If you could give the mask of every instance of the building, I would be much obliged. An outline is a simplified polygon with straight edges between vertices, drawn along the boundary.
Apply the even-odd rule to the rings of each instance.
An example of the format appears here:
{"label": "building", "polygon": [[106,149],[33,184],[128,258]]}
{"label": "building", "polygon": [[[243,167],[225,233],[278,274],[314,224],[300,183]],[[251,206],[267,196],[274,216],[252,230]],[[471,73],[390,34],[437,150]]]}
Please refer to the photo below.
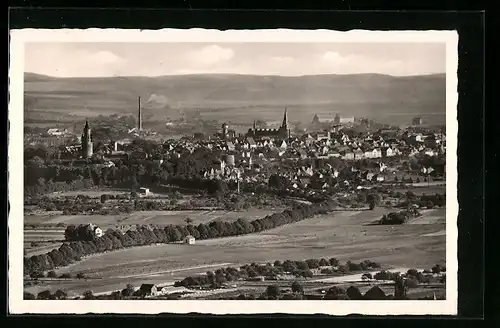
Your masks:
{"label": "building", "polygon": [[146,188],[142,187],[138,189],[140,190],[139,191],[140,195],[144,196],[148,196],[150,192],[149,188]]}
{"label": "building", "polygon": [[89,224],[81,225],[80,224],[79,229],[83,228],[85,232],[84,232],[86,236],[91,236],[97,238],[99,238],[103,236],[104,234],[101,228],[92,223],[87,223]]}
{"label": "building", "polygon": [[139,289],[139,294],[144,297],[147,296],[157,296],[158,294],[158,289],[156,285],[152,284],[142,284],[140,288]]}
{"label": "building", "polygon": [[82,151],[82,157],[84,158],[88,158],[92,157],[93,153],[93,144],[91,134],[91,129],[90,129],[88,121],[87,120],[81,137]]}
{"label": "building", "polygon": [[416,117],[412,119],[412,125],[417,126],[422,125],[423,122],[421,117]]}
{"label": "building", "polygon": [[339,120],[339,124],[346,124],[353,123],[355,122],[355,118],[353,117],[341,117]]}
{"label": "building", "polygon": [[266,138],[266,137],[271,138],[290,138],[290,131],[288,123],[287,109],[285,108],[283,120],[281,126],[277,129],[257,129],[255,121],[253,128],[248,130],[247,136],[255,139]]}
{"label": "building", "polygon": [[51,128],[47,130],[47,134],[50,136],[62,136],[66,134],[67,133],[67,129]]}
{"label": "building", "polygon": [[314,115],[312,122],[312,124],[316,125],[319,124],[339,124],[340,122],[340,117],[338,113],[334,115],[331,113],[318,113]]}
{"label": "building", "polygon": [[220,138],[224,140],[231,140],[235,139],[236,135],[236,134],[235,130],[231,129],[229,129],[229,125],[226,123],[224,123],[221,128]]}
{"label": "building", "polygon": [[184,243],[191,245],[195,244],[195,238],[193,236],[189,235],[184,238]]}

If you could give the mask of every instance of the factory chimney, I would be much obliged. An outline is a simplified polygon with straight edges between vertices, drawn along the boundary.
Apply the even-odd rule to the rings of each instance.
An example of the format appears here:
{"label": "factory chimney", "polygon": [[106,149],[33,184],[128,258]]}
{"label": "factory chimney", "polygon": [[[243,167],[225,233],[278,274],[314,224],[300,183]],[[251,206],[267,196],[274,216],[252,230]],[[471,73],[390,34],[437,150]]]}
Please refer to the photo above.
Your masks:
{"label": "factory chimney", "polygon": [[141,97],[139,97],[138,100],[138,121],[137,127],[138,131],[141,131],[142,129],[142,116],[141,101]]}

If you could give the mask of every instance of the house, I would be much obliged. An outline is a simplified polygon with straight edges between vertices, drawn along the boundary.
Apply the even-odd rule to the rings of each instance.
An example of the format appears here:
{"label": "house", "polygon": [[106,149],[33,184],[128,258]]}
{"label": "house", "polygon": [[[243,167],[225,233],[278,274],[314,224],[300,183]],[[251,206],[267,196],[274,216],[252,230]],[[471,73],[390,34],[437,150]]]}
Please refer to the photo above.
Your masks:
{"label": "house", "polygon": [[157,286],[154,284],[142,284],[140,288],[139,289],[139,294],[142,296],[156,296],[159,294],[158,291]]}
{"label": "house", "polygon": [[233,142],[227,142],[226,145],[227,150],[232,151],[236,150],[235,149],[235,146]]}
{"label": "house", "polygon": [[184,238],[184,243],[191,245],[195,244],[195,237],[191,236],[193,235],[189,235]]}
{"label": "house", "polygon": [[298,153],[301,159],[306,159],[307,157],[307,153],[304,149],[300,149],[299,148]]}
{"label": "house", "polygon": [[412,125],[416,126],[421,125],[422,125],[423,121],[421,117],[416,117],[412,119]]}
{"label": "house", "polygon": [[430,149],[425,149],[425,152],[424,150],[425,155],[430,156],[436,156],[437,154],[434,150]]}
{"label": "house", "polygon": [[361,159],[362,159],[366,156],[364,156],[364,152],[362,150],[358,149],[357,149],[352,153],[354,153],[354,157],[356,160]]}
{"label": "house", "polygon": [[139,194],[142,196],[147,196],[151,193],[150,192],[149,188],[146,188],[142,187],[140,188],[139,189]]}
{"label": "house", "polygon": [[47,134],[51,136],[61,136],[67,133],[67,129],[62,130],[57,128],[51,128],[47,130]]}
{"label": "house", "polygon": [[85,234],[88,235],[92,235],[97,238],[98,238],[102,237],[104,233],[103,232],[101,228],[92,223],[90,223],[88,224],[79,226],[79,229],[83,229],[82,228],[86,230]]}
{"label": "house", "polygon": [[392,157],[397,155],[396,152],[396,150],[390,147],[383,149],[382,152],[382,157]]}
{"label": "house", "polygon": [[345,151],[347,152],[344,152],[343,159],[347,160],[351,160],[355,158],[355,156],[354,152],[349,151]]}
{"label": "house", "polygon": [[93,231],[95,236],[98,238],[102,237],[104,234],[104,233],[101,228],[97,227],[95,227]]}

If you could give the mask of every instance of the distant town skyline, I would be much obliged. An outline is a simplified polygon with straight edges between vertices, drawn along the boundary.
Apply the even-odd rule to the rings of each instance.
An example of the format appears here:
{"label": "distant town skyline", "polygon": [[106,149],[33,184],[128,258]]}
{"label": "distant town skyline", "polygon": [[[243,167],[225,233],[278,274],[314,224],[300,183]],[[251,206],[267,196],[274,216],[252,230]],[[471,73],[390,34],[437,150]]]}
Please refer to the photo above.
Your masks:
{"label": "distant town skyline", "polygon": [[293,76],[331,74],[358,74],[369,73],[399,76],[437,74],[446,72],[446,48],[444,43],[243,43],[133,43],[115,42],[99,43],[26,43],[25,48],[25,72],[61,77],[161,76],[166,75],[207,74],[237,74]]}

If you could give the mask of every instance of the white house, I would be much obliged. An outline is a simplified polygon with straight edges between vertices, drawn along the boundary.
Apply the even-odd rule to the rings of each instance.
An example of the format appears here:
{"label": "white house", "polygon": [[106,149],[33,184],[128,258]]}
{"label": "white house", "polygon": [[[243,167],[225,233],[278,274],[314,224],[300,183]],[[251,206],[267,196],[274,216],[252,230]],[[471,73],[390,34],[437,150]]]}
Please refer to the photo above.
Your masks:
{"label": "white house", "polygon": [[68,132],[67,131],[66,129],[62,130],[57,128],[50,128],[49,130],[48,128],[47,134],[51,136],[61,136]]}
{"label": "white house", "polygon": [[191,245],[195,244],[195,238],[191,235],[189,235],[184,238],[184,243]]}
{"label": "white house", "polygon": [[349,151],[350,152],[345,152],[344,156],[343,154],[343,159],[347,160],[351,160],[354,159],[355,156],[354,153]]}
{"label": "white house", "polygon": [[142,187],[139,189],[139,193],[143,196],[148,196],[150,192],[149,188],[146,188]]}
{"label": "white house", "polygon": [[98,238],[102,237],[104,233],[101,228],[97,227],[95,227],[94,230],[94,235]]}

